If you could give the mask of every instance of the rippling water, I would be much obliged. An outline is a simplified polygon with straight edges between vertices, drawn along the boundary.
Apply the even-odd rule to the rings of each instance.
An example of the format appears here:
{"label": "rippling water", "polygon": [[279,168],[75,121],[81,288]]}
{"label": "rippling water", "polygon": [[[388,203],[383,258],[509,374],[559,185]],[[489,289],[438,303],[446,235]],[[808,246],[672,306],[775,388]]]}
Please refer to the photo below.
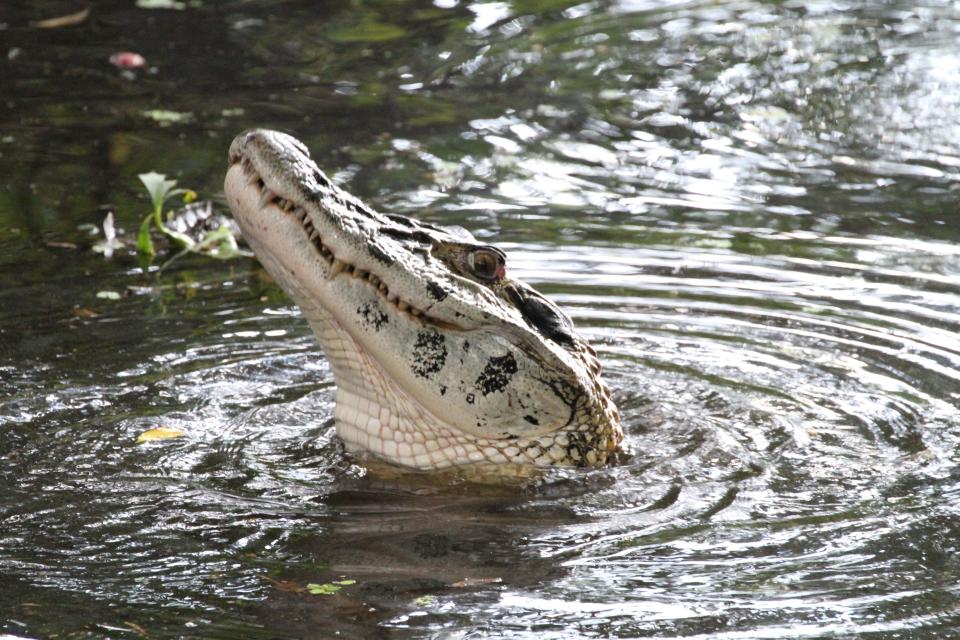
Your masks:
{"label": "rippling water", "polygon": [[[960,158],[960,10],[955,3],[574,2],[437,2],[340,5],[303,2],[183,3],[180,9],[150,9],[103,1],[81,26],[41,31],[28,23],[78,9],[65,1],[0,9],[4,105],[0,105],[0,476],[0,632],[18,637],[617,638],[945,638],[960,633],[960,229],[956,222]],[[210,196],[219,192],[228,140],[250,125],[287,129],[309,143],[320,165],[377,208],[462,226],[508,250],[510,271],[560,302],[599,351],[628,431],[622,460],[602,471],[558,473],[522,491],[372,475],[348,461],[333,435],[333,378],[304,321],[252,261],[184,260],[144,274],[124,251],[110,262],[89,251],[88,224],[113,209],[121,226],[134,230],[148,207],[137,193],[136,173],[161,170]],[[106,59],[123,48],[146,55],[148,69],[119,72]],[[136,445],[137,435],[158,425],[183,430],[184,438]],[[335,595],[311,595],[305,585],[339,582]]]}

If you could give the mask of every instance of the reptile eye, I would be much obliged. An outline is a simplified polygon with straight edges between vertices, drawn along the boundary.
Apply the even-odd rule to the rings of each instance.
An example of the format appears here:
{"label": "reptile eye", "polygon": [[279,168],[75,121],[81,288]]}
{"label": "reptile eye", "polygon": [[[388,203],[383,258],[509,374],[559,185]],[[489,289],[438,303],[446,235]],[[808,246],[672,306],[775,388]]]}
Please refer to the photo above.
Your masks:
{"label": "reptile eye", "polygon": [[481,279],[489,280],[493,280],[503,276],[503,261],[500,255],[494,251],[487,249],[477,249],[470,253],[468,257],[469,265],[474,274]]}

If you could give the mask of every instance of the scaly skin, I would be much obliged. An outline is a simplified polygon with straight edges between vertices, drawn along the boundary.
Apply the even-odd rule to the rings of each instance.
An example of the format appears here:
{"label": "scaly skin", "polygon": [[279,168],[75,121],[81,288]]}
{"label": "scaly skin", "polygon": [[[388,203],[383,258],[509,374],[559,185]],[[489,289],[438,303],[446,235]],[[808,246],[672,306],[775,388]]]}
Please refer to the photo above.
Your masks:
{"label": "scaly skin", "polygon": [[492,466],[512,475],[535,466],[601,466],[622,440],[619,414],[599,376],[600,366],[594,350],[574,332],[571,322],[559,309],[528,286],[506,275],[506,257],[500,250],[480,243],[462,229],[438,227],[402,216],[379,214],[336,186],[317,167],[300,141],[279,132],[255,130],[239,135],[231,146],[224,190],[237,222],[264,267],[304,312],[330,362],[337,386],[336,431],[350,452],[425,471],[481,465]]}

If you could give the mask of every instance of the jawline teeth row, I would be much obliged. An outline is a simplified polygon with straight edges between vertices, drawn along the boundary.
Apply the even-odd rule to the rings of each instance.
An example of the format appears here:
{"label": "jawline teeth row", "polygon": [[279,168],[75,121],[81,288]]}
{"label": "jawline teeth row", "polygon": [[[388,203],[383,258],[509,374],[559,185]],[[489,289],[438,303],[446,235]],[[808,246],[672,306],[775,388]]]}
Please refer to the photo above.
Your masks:
{"label": "jawline teeth row", "polygon": [[281,197],[269,189],[252,167],[252,163],[245,159],[242,166],[249,175],[249,184],[257,183],[260,190],[259,206],[262,208],[274,204],[287,213],[294,213],[311,242],[329,265],[328,278],[344,273],[368,282],[382,298],[402,312],[407,313],[416,318],[433,322],[423,311],[398,298],[398,296],[390,294],[388,287],[376,274],[357,268],[350,264],[336,258],[323,242],[319,232],[314,226],[307,211],[290,200]]}

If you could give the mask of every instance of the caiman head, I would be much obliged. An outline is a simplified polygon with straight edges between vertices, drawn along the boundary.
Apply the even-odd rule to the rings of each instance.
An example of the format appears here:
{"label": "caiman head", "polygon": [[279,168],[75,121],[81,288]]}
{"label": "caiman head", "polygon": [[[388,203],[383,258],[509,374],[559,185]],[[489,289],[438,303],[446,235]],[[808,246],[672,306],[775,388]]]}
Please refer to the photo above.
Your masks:
{"label": "caiman head", "polygon": [[555,465],[602,466],[622,440],[619,414],[599,376],[600,366],[594,350],[574,332],[571,321],[555,305],[528,286],[508,276],[506,255],[495,247],[480,243],[463,229],[443,228],[403,216],[378,213],[332,183],[317,167],[303,144],[286,134],[255,129],[238,136],[231,145],[225,187],[227,199],[245,237],[266,269],[303,311],[330,362],[337,386],[335,420],[338,434],[350,452],[424,470],[480,464],[528,467]]}

